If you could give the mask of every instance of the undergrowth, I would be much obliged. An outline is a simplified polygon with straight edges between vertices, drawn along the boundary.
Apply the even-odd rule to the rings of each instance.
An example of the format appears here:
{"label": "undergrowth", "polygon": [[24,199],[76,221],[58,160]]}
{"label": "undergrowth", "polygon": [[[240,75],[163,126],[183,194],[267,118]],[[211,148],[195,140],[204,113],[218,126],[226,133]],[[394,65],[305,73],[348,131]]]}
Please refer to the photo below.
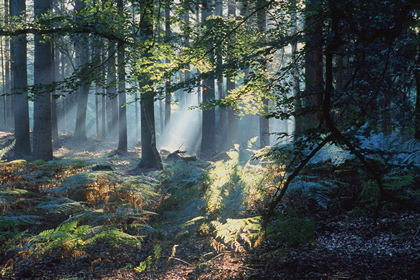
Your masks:
{"label": "undergrowth", "polygon": [[0,260],[8,265],[0,269],[4,277],[12,265],[22,259],[37,259],[46,255],[61,258],[78,258],[91,256],[91,250],[99,244],[107,244],[112,247],[117,247],[122,244],[131,244],[140,248],[144,236],[143,229],[148,227],[146,220],[155,213],[148,210],[154,203],[156,180],[145,176],[133,176],[129,179],[122,178],[111,172],[90,172],[84,162],[72,160],[65,161],[61,160],[48,162],[40,161],[30,163],[21,160],[1,163],[0,168],[0,238]]}
{"label": "undergrowth", "polygon": [[[39,259],[47,255],[63,259],[74,259],[87,258],[94,263],[105,261],[105,258],[94,258],[96,248],[103,246],[115,248],[128,244],[140,252],[142,257],[129,262],[126,267],[140,274],[157,268],[166,257],[166,262],[178,258],[182,251],[177,249],[179,244],[196,239],[215,253],[201,256],[182,256],[186,258],[199,258],[205,266],[215,254],[231,251],[243,253],[265,244],[276,244],[273,248],[293,246],[313,241],[318,213],[333,213],[358,209],[369,211],[377,205],[380,194],[373,180],[365,173],[355,179],[353,172],[355,168],[360,169],[360,163],[338,146],[330,145],[308,164],[289,186],[283,201],[276,209],[275,216],[267,225],[263,223],[266,206],[278,194],[302,151],[290,144],[273,147],[267,153],[254,156],[256,151],[251,149],[254,139],[243,146],[237,145],[216,162],[190,161],[164,161],[164,170],[137,176],[124,176],[112,171],[92,171],[85,162],[74,160],[38,161],[30,163],[22,160],[0,163],[0,261],[6,265],[0,267],[1,277],[6,276],[19,261],[25,259]],[[389,154],[373,151],[381,147],[366,145],[365,154],[382,168],[382,179],[387,190],[409,200],[419,199],[419,191],[414,186],[419,176],[414,172],[418,167],[417,149],[412,153],[400,150]],[[415,142],[399,147],[417,147]],[[381,157],[392,161],[387,166]],[[345,202],[352,205],[346,209]],[[389,201],[386,206],[394,206]]]}

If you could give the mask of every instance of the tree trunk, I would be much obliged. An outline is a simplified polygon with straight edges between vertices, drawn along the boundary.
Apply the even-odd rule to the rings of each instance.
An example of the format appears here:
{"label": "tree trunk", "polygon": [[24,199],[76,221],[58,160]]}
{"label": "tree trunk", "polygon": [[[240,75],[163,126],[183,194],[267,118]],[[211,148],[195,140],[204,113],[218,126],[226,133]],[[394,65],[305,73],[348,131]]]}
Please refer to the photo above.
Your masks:
{"label": "tree trunk", "polygon": [[417,46],[417,51],[416,66],[414,73],[416,84],[416,93],[415,114],[415,119],[414,117],[415,125],[415,139],[420,140],[420,69],[419,71],[420,63],[420,46]]}
{"label": "tree trunk", "polygon": [[[85,141],[87,138],[86,122],[87,120],[87,109],[89,94],[90,84],[90,80],[83,80],[81,85],[78,90],[78,100],[77,107],[76,124],[74,136],[76,140]],[[76,47],[75,45],[77,60],[77,66],[79,70],[90,62],[89,47],[86,42],[76,42]],[[82,11],[85,7],[85,2],[78,0],[75,3],[75,11]],[[80,77],[80,79],[85,79],[85,77]]]}
{"label": "tree trunk", "polygon": [[[145,74],[140,77],[140,86],[142,90],[141,103],[141,141],[142,151],[141,160],[138,166],[140,168],[154,168],[159,170],[163,169],[161,159],[156,147],[155,117],[154,110],[154,99],[155,95],[150,75]],[[140,1],[143,12],[143,19],[140,24],[140,31],[146,39],[151,39],[153,36],[153,1]],[[143,55],[147,57],[150,56],[150,47],[145,47],[145,51]]]}
{"label": "tree trunk", "polygon": [[138,104],[139,104],[138,98],[138,94],[136,91],[135,96],[135,123],[134,121],[135,129],[135,140],[136,146],[141,134],[139,133],[140,129],[140,125],[139,110],[140,112],[139,108]]}
{"label": "tree trunk", "polygon": [[[57,94],[55,91],[53,94],[51,109],[52,109],[52,135],[53,147],[55,148],[59,148],[60,146],[59,140],[58,121],[57,102],[57,98],[53,96]],[[59,54],[58,49],[56,48],[54,43],[51,43],[54,45],[52,45],[54,56],[53,60],[52,77],[53,81],[57,81],[59,78],[59,63],[60,65]]]}
{"label": "tree trunk", "polygon": [[[102,139],[106,137],[106,99],[105,92],[102,92],[101,103],[101,137]],[[105,90],[103,89],[102,89],[103,91]]]}
{"label": "tree trunk", "polygon": [[[35,159],[51,160],[53,158],[52,141],[51,105],[51,93],[43,86],[38,93],[34,102],[33,155]],[[35,35],[35,43],[34,80],[34,84],[45,85],[52,83],[52,60],[53,56],[52,47],[52,42],[44,40],[42,35]],[[51,9],[51,0],[35,0],[34,3],[35,16],[36,18],[47,12]]]}
{"label": "tree trunk", "polygon": [[[127,126],[126,103],[126,98],[125,75],[125,47],[123,43],[119,42],[118,45],[117,55],[118,61],[118,106],[119,108],[118,121],[119,134],[117,151],[127,152],[128,149],[127,144]],[[119,13],[123,13],[123,0],[118,0],[117,5]]]}
{"label": "tree trunk", "polygon": [[113,138],[117,136],[118,130],[117,132],[118,120],[118,104],[116,88],[116,60],[115,56],[116,50],[115,43],[110,41],[109,46],[108,55],[109,57],[107,67],[108,71],[107,72],[107,115],[108,135]]}
{"label": "tree trunk", "polygon": [[[238,120],[235,116],[234,111],[232,108],[228,108],[227,112],[228,116],[228,140],[229,144],[228,148],[232,148],[234,143],[238,143],[237,135],[238,131]],[[226,82],[226,90],[228,95],[230,91],[235,89],[236,85],[234,78],[235,77],[227,77]],[[235,16],[236,14],[236,8],[235,1],[233,0],[228,0],[228,15],[231,16]]]}
{"label": "tree trunk", "polygon": [[[269,119],[264,116],[260,116],[259,119],[259,132],[260,148],[262,148],[268,145],[270,145],[269,124]],[[261,33],[264,34],[266,33],[266,17],[267,15],[266,8],[260,8],[258,7],[257,17],[258,23],[258,28]],[[267,98],[263,98],[263,106],[264,114],[268,114],[268,105],[269,103]],[[259,2],[262,7],[266,4],[265,0]],[[263,67],[265,70],[267,66],[265,61],[262,61]],[[265,39],[264,37],[263,40]]]}
{"label": "tree trunk", "polygon": [[305,46],[306,50],[305,55],[305,89],[304,96],[302,96],[296,101],[301,103],[302,108],[301,112],[297,112],[297,121],[301,126],[301,133],[304,134],[307,130],[316,128],[319,122],[323,121],[321,109],[323,101],[323,54],[321,38],[322,38],[322,21],[318,14],[320,11],[315,0],[308,0],[306,5],[305,30],[308,39]]}
{"label": "tree trunk", "polygon": [[[27,76],[27,52],[26,35],[22,34],[12,39],[11,44],[11,62],[12,60],[11,68],[13,80],[12,91],[14,104],[15,134],[16,141],[15,146],[15,156],[29,156],[31,153],[30,138],[29,117],[28,94],[25,89],[28,85]],[[11,17],[21,17],[22,21],[26,18],[25,14],[26,6],[24,0],[11,1],[10,9],[11,9]]]}
{"label": "tree trunk", "polygon": [[[216,137],[215,128],[216,123],[215,114],[215,109],[214,108],[206,110],[203,110],[202,117],[202,130],[201,153],[207,155],[214,153]],[[204,103],[210,100],[215,99],[215,80],[213,76],[207,78],[203,81],[203,85],[202,102]],[[202,21],[204,22],[211,14],[211,9],[212,1],[208,0],[203,2],[205,2],[202,9]],[[209,51],[208,56],[211,62],[214,63],[214,54]],[[213,47],[210,45],[206,47],[209,50]]]}
{"label": "tree trunk", "polygon": [[[11,84],[12,80],[11,73],[11,61],[9,56],[10,52],[10,39],[5,36],[4,45],[4,49],[5,59],[3,60],[4,64],[4,84],[3,82],[4,89],[4,93],[6,93],[5,100],[5,124],[7,129],[10,130],[14,125],[14,103],[11,96],[9,95],[11,92]],[[4,0],[4,6],[5,24],[9,23],[8,17],[9,15],[9,0]]]}
{"label": "tree trunk", "polygon": [[[294,125],[295,123],[294,132],[294,140],[298,139],[299,137],[303,136],[304,126],[304,120],[302,114],[303,108],[301,92],[300,79],[299,67],[298,62],[298,42],[293,42],[291,46],[293,67],[291,71],[293,78],[293,93],[295,100],[295,112],[297,113],[294,118]],[[298,25],[297,16],[297,2],[298,1],[294,0],[293,3],[292,20],[291,34],[296,34]],[[286,122],[289,120],[285,120]]]}
{"label": "tree trunk", "polygon": [[[171,94],[169,90],[171,83],[170,79],[169,78],[166,82],[165,86],[166,90],[165,103],[165,127],[166,129],[170,122],[171,112]],[[167,7],[165,11],[165,34],[168,41],[169,41],[171,36],[170,21],[170,7]],[[167,58],[166,63],[170,64],[170,62]]]}
{"label": "tree trunk", "polygon": [[[217,139],[217,146],[223,149],[228,149],[228,125],[227,112],[226,108],[222,108],[218,107],[217,109],[218,115],[218,123],[217,128],[218,126],[217,135],[218,135]],[[224,99],[226,96],[224,89],[224,78],[221,74],[217,79],[217,93],[218,91],[217,98],[220,100]],[[223,0],[217,0],[216,3],[215,14],[218,16],[223,17]],[[222,51],[218,49],[215,50],[217,55],[216,62],[219,67],[223,64],[223,60]]]}

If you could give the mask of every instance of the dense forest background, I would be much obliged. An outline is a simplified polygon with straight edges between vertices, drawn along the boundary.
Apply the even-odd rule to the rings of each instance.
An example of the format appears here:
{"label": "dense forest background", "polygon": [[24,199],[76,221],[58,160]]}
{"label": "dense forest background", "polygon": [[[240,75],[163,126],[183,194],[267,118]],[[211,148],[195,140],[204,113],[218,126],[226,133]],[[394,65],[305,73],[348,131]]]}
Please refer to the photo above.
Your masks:
{"label": "dense forest background", "polygon": [[164,279],[302,279],[308,277],[319,279],[370,279],[374,277],[389,279],[414,279],[419,272],[420,144],[420,4],[414,0],[271,0],[156,1],[152,0],[1,0],[0,45],[0,244],[0,277],[7,279]]}

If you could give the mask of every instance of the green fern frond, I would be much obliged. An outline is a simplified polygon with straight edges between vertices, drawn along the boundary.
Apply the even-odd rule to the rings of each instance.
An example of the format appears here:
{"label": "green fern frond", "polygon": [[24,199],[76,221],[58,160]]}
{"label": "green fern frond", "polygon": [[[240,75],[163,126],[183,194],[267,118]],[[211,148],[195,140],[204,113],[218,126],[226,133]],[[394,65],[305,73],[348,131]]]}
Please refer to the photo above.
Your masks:
{"label": "green fern frond", "polygon": [[0,216],[0,229],[11,229],[19,225],[34,225],[41,224],[42,217],[37,215],[32,215],[20,214],[22,215],[7,213],[9,215],[6,215]]}
{"label": "green fern frond", "polygon": [[230,217],[253,206],[257,201],[261,201],[263,197],[262,183],[264,180],[264,173],[254,165],[251,159],[252,151],[247,149],[243,149],[240,145],[236,145],[235,148],[227,152],[229,159],[224,161],[220,161],[216,162],[209,167],[207,171],[208,177],[208,186],[205,196],[207,203],[207,208],[210,213],[223,213],[224,217]]}
{"label": "green fern frond", "polygon": [[115,228],[107,229],[104,228],[103,230],[96,234],[91,238],[85,241],[88,244],[94,243],[100,241],[105,241],[115,245],[122,244],[131,244],[140,245],[142,240],[142,238],[137,236],[131,235]]}
{"label": "green fern frond", "polygon": [[37,207],[37,208],[46,210],[48,213],[53,214],[62,214],[67,215],[79,213],[83,211],[87,210],[87,208],[84,204],[84,203],[72,200],[68,198],[62,197],[58,198],[52,197],[50,197],[51,200],[46,202],[40,203]]}
{"label": "green fern frond", "polygon": [[42,196],[37,193],[23,189],[13,188],[15,189],[0,191],[0,199],[10,202],[14,202],[17,199],[24,197],[34,197],[41,198]]}
{"label": "green fern frond", "polygon": [[92,210],[87,210],[79,214],[75,215],[70,218],[69,217],[69,221],[73,221],[74,220],[79,221],[88,222],[93,220],[99,216],[103,215],[105,213],[104,209],[96,209]]}
{"label": "green fern frond", "polygon": [[255,241],[262,235],[261,216],[254,217],[239,219],[227,219],[225,224],[218,221],[212,221],[211,223],[215,229],[216,234],[216,238],[220,238],[227,245],[232,246],[233,244],[235,250],[241,250],[238,242],[242,241],[250,247],[253,247]]}
{"label": "green fern frond", "polygon": [[155,215],[155,213],[150,211],[136,209],[130,208],[121,207],[110,211],[102,209],[98,209],[83,211],[85,212],[72,216],[68,221],[82,221],[92,226],[105,225],[109,225],[111,224],[115,226],[125,227],[129,224],[134,221],[143,221],[147,217],[151,215]]}
{"label": "green fern frond", "polygon": [[287,191],[288,194],[300,193],[315,200],[318,205],[326,209],[328,206],[328,204],[331,200],[330,194],[334,185],[326,181],[322,181],[322,185],[320,182],[316,182],[304,181],[300,180],[291,184],[290,185]]}
{"label": "green fern frond", "polygon": [[39,236],[50,236],[55,233],[60,233],[64,232],[68,233],[73,231],[77,228],[78,222],[79,221],[69,221],[71,222],[67,222],[63,223],[56,228],[54,229],[45,230],[40,233],[39,232]]}
{"label": "green fern frond", "polygon": [[16,234],[17,233],[7,232],[0,232],[0,253],[6,253],[6,252],[17,248],[19,243],[20,243],[27,233],[27,231],[23,231]]}

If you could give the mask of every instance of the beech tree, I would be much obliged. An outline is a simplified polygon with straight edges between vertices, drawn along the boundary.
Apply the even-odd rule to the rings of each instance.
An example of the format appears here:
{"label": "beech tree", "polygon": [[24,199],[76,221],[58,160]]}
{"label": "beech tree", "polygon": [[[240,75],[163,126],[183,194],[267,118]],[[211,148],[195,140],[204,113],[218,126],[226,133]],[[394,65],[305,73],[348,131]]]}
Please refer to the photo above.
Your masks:
{"label": "beech tree", "polygon": [[[14,104],[15,134],[16,141],[15,148],[15,154],[18,156],[29,156],[31,153],[30,138],[28,94],[27,89],[28,84],[27,65],[27,50],[26,35],[22,34],[11,39],[11,69],[13,78],[12,81],[12,91]],[[15,1],[11,1],[10,6],[11,16],[15,18],[18,23],[21,21],[25,21],[26,17],[25,13],[26,9],[25,0],[19,0]]]}
{"label": "beech tree", "polygon": [[[81,85],[78,87],[77,92],[78,97],[77,108],[76,123],[74,135],[75,139],[81,141],[85,141],[87,138],[86,124],[87,104],[88,106],[89,91],[91,82],[88,76],[84,76]],[[77,66],[79,70],[81,75],[88,72],[82,70],[85,66],[89,64],[90,60],[90,54],[89,39],[81,34],[77,40],[75,44]],[[83,12],[83,10],[86,6],[85,2],[81,0],[75,0],[75,9],[76,15]]]}
{"label": "beech tree", "polygon": [[[117,150],[120,151],[127,152],[127,126],[126,103],[126,94],[125,81],[126,83],[125,75],[126,77],[125,68],[125,47],[123,43],[119,41],[118,46],[117,56],[118,62],[118,104],[119,108],[118,117],[118,131],[119,135],[118,146]],[[119,14],[123,15],[123,2],[124,1],[120,0],[117,2],[117,6]]]}
{"label": "beech tree", "polygon": [[[202,130],[201,153],[206,155],[214,152],[216,141],[216,119],[215,112],[214,108],[209,108],[202,111]],[[202,101],[205,102],[210,101],[215,99],[215,80],[214,75],[209,75],[209,77],[205,77],[203,83]],[[213,1],[209,0],[203,2],[201,7],[202,11],[202,22],[205,23],[212,13],[212,9]],[[206,48],[207,48],[207,55],[209,60],[210,66],[215,64],[214,50],[213,45],[209,43]]]}
{"label": "beech tree", "polygon": [[[203,8],[199,10],[195,1],[184,0],[180,6],[168,3],[145,0],[126,4],[131,6],[121,14],[114,2],[101,1],[101,9],[92,8],[81,11],[69,9],[58,16],[51,15],[36,24],[14,28],[0,28],[0,36],[16,36],[29,33],[50,37],[54,35],[101,37],[110,43],[107,58],[94,66],[97,74],[107,69],[108,81],[102,80],[102,85],[108,88],[108,98],[117,96],[117,79],[115,70],[121,63],[115,63],[115,56],[124,45],[125,57],[119,52],[119,61],[126,60],[128,81],[137,80],[137,85],[131,84],[131,91],[140,93],[142,126],[142,160],[140,166],[160,168],[157,150],[154,106],[156,98],[164,91],[168,98],[175,90],[182,101],[188,92],[199,92],[204,82],[202,135],[202,151],[213,151],[217,132],[216,125],[222,124],[224,117],[221,113],[217,123],[213,107],[228,108],[229,130],[221,135],[233,143],[241,142],[235,137],[239,133],[233,111],[239,116],[247,114],[288,120],[295,117],[296,131],[287,131],[288,136],[295,136],[296,143],[306,148],[332,132],[333,126],[350,139],[350,143],[357,146],[358,142],[356,135],[367,135],[380,132],[405,134],[413,138],[418,127],[418,106],[414,101],[418,97],[414,82],[418,77],[418,42],[414,39],[418,34],[417,3],[413,0],[406,0],[389,5],[384,1],[272,1],[228,1],[228,17],[211,17],[206,1],[201,3]],[[108,118],[110,135],[115,136],[120,133],[111,130],[116,126],[118,111],[123,118],[124,98],[122,94],[118,108],[117,99],[106,99],[110,106]],[[56,84],[70,90],[74,84],[84,86],[75,74]],[[260,143],[267,143],[267,118],[262,118],[260,125]],[[169,18],[171,26],[166,26],[166,36],[158,36],[156,27]],[[332,61],[327,70],[327,49],[332,46]],[[327,77],[332,73],[332,80],[327,97]],[[337,134],[330,143],[343,145]],[[170,102],[166,101],[166,120],[169,120]],[[242,8],[241,15],[236,15],[235,4]],[[221,84],[224,78],[227,82],[225,95]],[[219,99],[214,95],[218,78]],[[118,72],[118,80],[123,80],[124,72]],[[192,16],[201,13],[203,21],[197,22],[200,16]],[[224,13],[218,4],[218,15]],[[333,11],[340,15],[339,20],[334,17]],[[37,49],[42,44],[37,36]],[[163,10],[167,11],[165,17],[160,14]],[[331,31],[335,27],[338,35]],[[338,27],[332,25],[338,20]]]}
{"label": "beech tree", "polygon": [[[35,159],[51,160],[53,158],[52,137],[51,102],[52,98],[51,87],[47,86],[52,83],[52,69],[53,57],[52,42],[43,38],[42,34],[35,34],[34,83],[38,89],[35,93],[34,108],[33,146],[33,155]],[[40,19],[46,14],[51,11],[51,0],[34,0],[34,10],[36,19]]]}
{"label": "beech tree", "polygon": [[[142,149],[141,160],[138,166],[141,168],[155,168],[159,170],[163,169],[161,159],[158,151],[156,145],[155,114],[154,105],[155,93],[151,77],[151,73],[147,73],[146,71],[142,71],[139,77],[139,81],[141,93],[140,99],[141,115],[141,145]],[[147,62],[144,67],[150,66],[153,62],[150,45],[151,45],[153,38],[153,27],[154,23],[153,4],[153,0],[144,0],[140,2],[141,12],[140,29],[140,33],[144,41],[140,43],[142,46],[143,57]]]}

